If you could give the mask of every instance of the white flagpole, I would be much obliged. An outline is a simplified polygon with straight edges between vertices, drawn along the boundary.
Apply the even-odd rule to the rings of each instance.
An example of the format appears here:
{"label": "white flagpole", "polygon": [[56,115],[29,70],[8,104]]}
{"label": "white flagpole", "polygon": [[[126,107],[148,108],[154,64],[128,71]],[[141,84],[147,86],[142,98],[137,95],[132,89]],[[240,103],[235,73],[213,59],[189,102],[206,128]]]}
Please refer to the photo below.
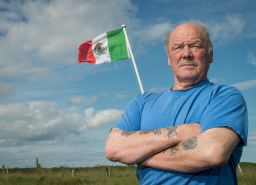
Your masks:
{"label": "white flagpole", "polygon": [[136,63],[134,58],[133,53],[131,49],[130,43],[128,37],[127,33],[125,27],[126,29],[126,25],[122,25],[121,27],[123,28],[125,37],[126,39],[128,50],[130,56],[132,61],[133,65],[136,75],[137,79],[140,89],[141,93],[144,94],[144,90],[139,74]]}

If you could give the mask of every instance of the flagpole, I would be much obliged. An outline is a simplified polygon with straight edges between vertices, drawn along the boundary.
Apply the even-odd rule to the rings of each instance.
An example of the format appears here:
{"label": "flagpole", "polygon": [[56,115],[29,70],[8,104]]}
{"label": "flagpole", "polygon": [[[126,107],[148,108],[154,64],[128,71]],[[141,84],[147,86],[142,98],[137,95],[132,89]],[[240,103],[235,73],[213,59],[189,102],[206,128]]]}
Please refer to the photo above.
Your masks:
{"label": "flagpole", "polygon": [[144,94],[144,90],[140,77],[137,67],[133,54],[133,52],[132,52],[130,44],[126,30],[126,25],[123,25],[121,26],[124,31],[124,33],[126,40],[129,54],[131,58],[131,60],[133,64],[134,69],[136,74],[137,79],[140,89],[141,93]]}

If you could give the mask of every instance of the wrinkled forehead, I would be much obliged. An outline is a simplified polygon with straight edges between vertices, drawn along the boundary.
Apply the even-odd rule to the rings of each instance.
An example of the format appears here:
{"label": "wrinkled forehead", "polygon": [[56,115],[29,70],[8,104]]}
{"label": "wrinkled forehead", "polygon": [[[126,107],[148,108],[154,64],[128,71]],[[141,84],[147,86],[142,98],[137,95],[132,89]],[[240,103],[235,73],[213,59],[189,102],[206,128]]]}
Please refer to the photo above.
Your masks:
{"label": "wrinkled forehead", "polygon": [[198,27],[197,26],[186,23],[178,26],[174,29],[170,35],[169,39],[170,43],[170,44],[174,42],[182,41],[186,41],[186,42],[194,40],[205,40],[205,39],[202,33],[202,30]]}

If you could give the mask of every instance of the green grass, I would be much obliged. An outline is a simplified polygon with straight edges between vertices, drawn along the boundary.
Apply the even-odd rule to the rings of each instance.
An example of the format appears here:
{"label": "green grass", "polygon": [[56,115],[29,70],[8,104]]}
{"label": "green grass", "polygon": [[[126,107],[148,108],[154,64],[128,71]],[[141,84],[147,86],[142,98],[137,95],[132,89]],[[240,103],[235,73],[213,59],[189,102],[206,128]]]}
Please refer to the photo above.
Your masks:
{"label": "green grass", "polygon": [[[100,167],[80,168],[76,168],[75,175],[76,176],[72,176],[72,168],[61,167],[57,168],[45,169],[41,169],[38,176],[36,168],[25,168],[21,169],[17,168],[9,169],[9,174],[4,174],[0,170],[0,185],[139,185],[136,177],[135,167],[133,166],[126,167],[122,166],[111,167],[111,176],[106,176],[106,167],[102,166]],[[240,163],[243,173],[242,175],[237,169],[238,179],[239,185],[256,185],[256,164],[250,163]]]}
{"label": "green grass", "polygon": [[41,169],[38,176],[36,169],[28,169],[30,168],[22,169],[10,169],[8,175],[0,174],[0,185],[130,185],[134,185],[138,184],[136,177],[135,171],[135,167],[125,167],[118,166],[116,167],[111,167],[111,175],[106,177],[106,167],[77,168],[76,168],[75,172],[75,176],[72,176],[72,168],[68,168],[60,167],[62,168]]}
{"label": "green grass", "polygon": [[237,171],[238,177],[238,184],[241,185],[256,185],[256,164],[254,163],[240,163],[240,165],[242,170],[242,174],[241,174],[238,169]]}

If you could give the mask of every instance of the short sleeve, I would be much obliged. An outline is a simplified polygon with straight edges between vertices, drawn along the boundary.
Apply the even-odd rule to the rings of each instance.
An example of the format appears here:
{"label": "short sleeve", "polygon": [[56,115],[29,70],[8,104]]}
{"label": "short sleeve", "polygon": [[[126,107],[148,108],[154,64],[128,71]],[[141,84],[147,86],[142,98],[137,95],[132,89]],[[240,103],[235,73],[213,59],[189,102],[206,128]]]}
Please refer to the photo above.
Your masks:
{"label": "short sleeve", "polygon": [[246,145],[247,141],[248,129],[248,116],[247,111],[246,104],[242,95],[236,88],[226,86],[217,90],[213,96],[209,104],[206,108],[200,121],[201,125],[202,131],[212,128],[217,127],[229,127],[240,136],[243,145]]}
{"label": "short sleeve", "polygon": [[141,115],[143,102],[143,95],[138,95],[138,96],[128,103],[126,109],[121,118],[121,119],[117,122],[116,127],[123,130],[130,131],[140,130]]}

